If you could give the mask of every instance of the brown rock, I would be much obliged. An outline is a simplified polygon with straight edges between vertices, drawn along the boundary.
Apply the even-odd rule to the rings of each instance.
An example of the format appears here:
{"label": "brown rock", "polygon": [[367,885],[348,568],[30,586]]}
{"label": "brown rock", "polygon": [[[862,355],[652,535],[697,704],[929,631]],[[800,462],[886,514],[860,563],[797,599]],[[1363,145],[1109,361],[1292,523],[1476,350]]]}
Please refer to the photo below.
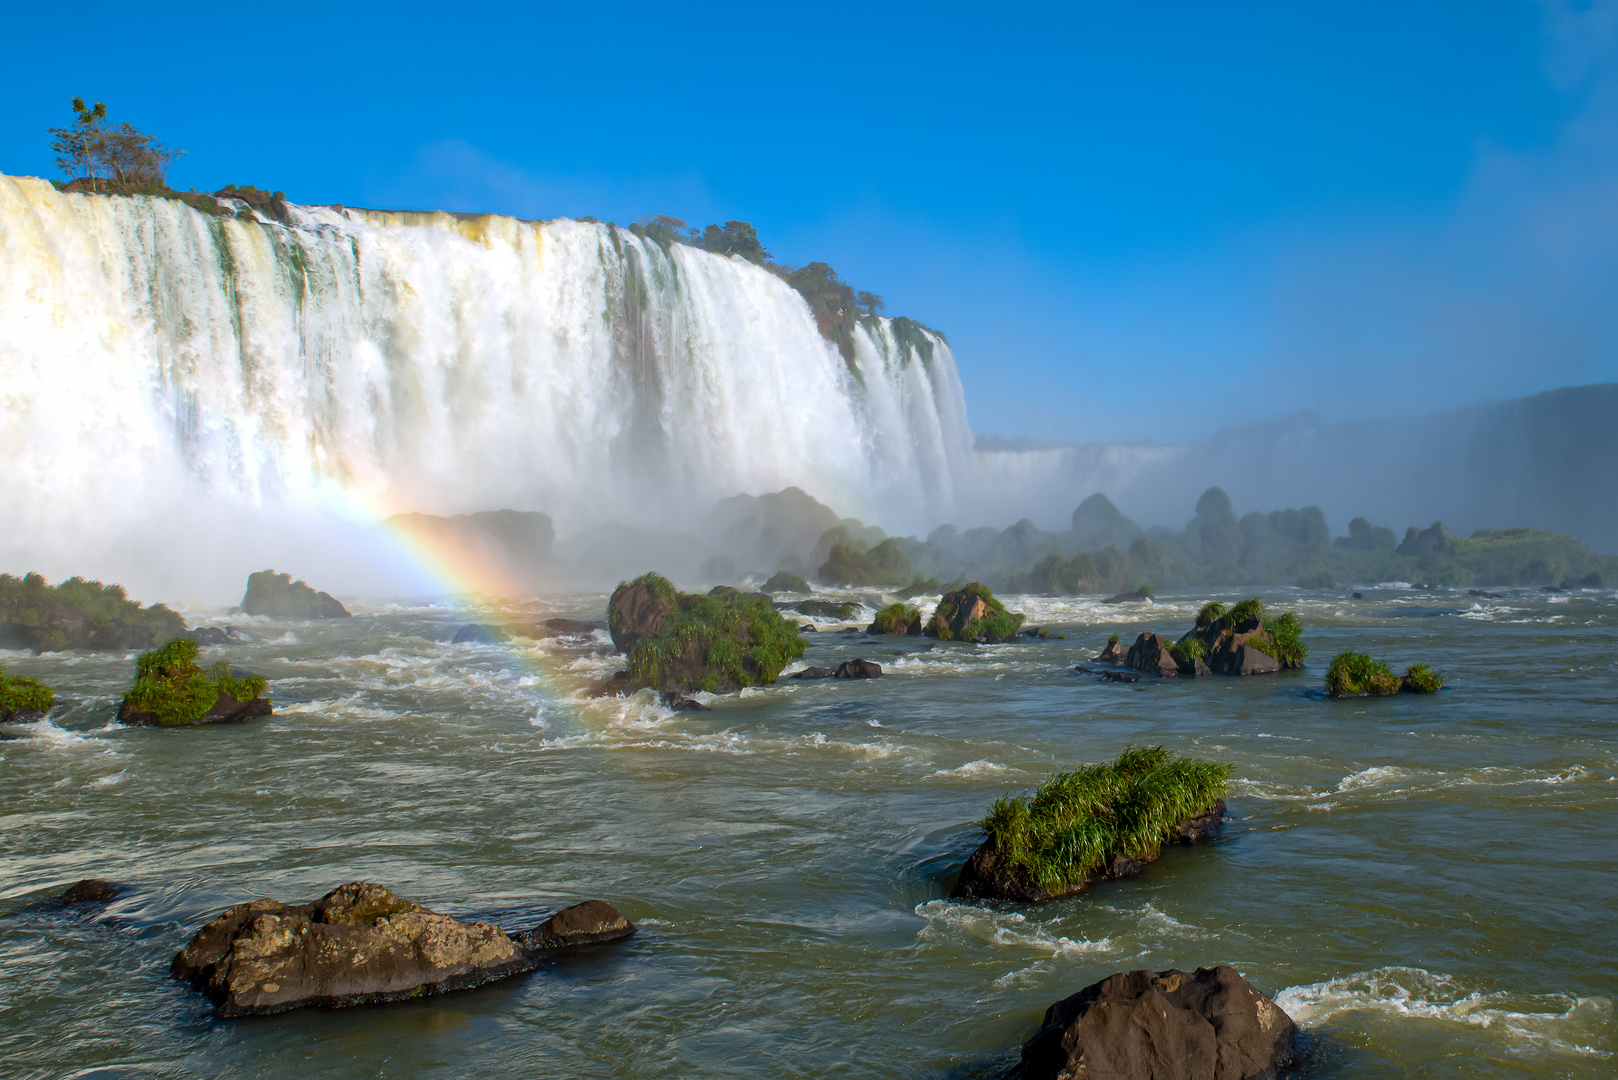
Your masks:
{"label": "brown rock", "polygon": [[811,666],[792,674],[790,678],[796,680],[810,680],[828,678],[836,676],[836,670],[828,667]]}
{"label": "brown rock", "polygon": [[[220,691],[218,700],[204,715],[191,724],[170,726],[194,726],[245,722],[273,714],[272,702],[262,696],[246,702],[239,701],[225,691]],[[118,723],[133,726],[161,726],[156,714],[133,709],[126,698],[121,704],[116,718]]]}
{"label": "brown rock", "polygon": [[[596,900],[564,911],[516,940],[489,923],[456,920],[396,896],[382,885],[353,881],[308,904],[288,905],[268,898],[233,907],[203,927],[174,959],[171,974],[204,990],[216,1003],[217,1014],[227,1017],[280,1012],[311,1005],[333,1007],[403,999],[467,988],[534,969],[546,949],[629,936],[635,929],[607,904]],[[558,929],[556,919],[582,908],[588,911],[566,917]]]}
{"label": "brown rock", "polygon": [[1176,677],[1179,673],[1179,663],[1169,651],[1169,642],[1160,634],[1149,632],[1141,634],[1129,649],[1124,660],[1126,666],[1139,670],[1151,672],[1167,677]]}
{"label": "brown rock", "polygon": [[1098,661],[1123,664],[1126,660],[1127,650],[1120,641],[1110,641],[1097,657]]}
{"label": "brown rock", "polygon": [[671,604],[649,585],[621,584],[613,594],[609,603],[609,628],[615,647],[627,655],[640,640],[659,636],[671,612]]}
{"label": "brown rock", "polygon": [[835,677],[841,679],[862,679],[880,677],[884,674],[880,664],[863,659],[856,659],[845,662],[838,667],[835,673]]}
{"label": "brown rock", "polygon": [[1227,964],[1188,973],[1177,969],[1159,972],[1140,970],[1112,975],[1049,1007],[1038,1032],[1023,1046],[1021,1062],[1006,1073],[1006,1080],[1218,1080],[1269,1080],[1299,1060],[1294,1043],[1296,1027],[1288,1015]]}

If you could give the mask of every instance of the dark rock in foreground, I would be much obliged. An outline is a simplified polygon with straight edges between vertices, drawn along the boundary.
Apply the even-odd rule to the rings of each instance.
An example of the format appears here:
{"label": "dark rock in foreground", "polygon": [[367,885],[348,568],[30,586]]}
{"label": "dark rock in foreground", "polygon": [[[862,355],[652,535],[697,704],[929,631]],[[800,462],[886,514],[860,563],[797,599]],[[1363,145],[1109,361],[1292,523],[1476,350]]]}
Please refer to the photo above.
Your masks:
{"label": "dark rock in foreground", "polygon": [[812,666],[792,674],[788,677],[795,680],[810,680],[834,677],[837,673],[835,669],[826,667]]}
{"label": "dark rock in foreground", "polygon": [[112,883],[98,879],[83,879],[68,888],[56,898],[59,903],[66,905],[104,903],[117,898],[121,891]]}
{"label": "dark rock in foreground", "polygon": [[233,907],[203,927],[174,959],[170,973],[207,993],[221,1017],[276,1013],[307,1006],[336,1007],[406,999],[465,989],[535,969],[552,949],[628,938],[636,929],[606,902],[591,901],[563,910],[528,932],[510,936],[499,927],[483,922],[457,920],[398,897],[382,885],[353,881],[310,903],[289,905],[268,898]]}
{"label": "dark rock in foreground", "polygon": [[[1040,885],[1025,871],[1011,862],[991,840],[985,840],[967,861],[951,894],[953,898],[976,899],[1007,899],[1021,902],[1042,903],[1074,895],[1100,881],[1140,875],[1144,866],[1160,858],[1161,850],[1114,856],[1106,866],[1072,883],[1062,891],[1053,893]],[[1221,799],[1212,808],[1179,823],[1170,842],[1176,844],[1189,844],[1217,836],[1222,827],[1227,805]]]}
{"label": "dark rock in foreground", "polygon": [[1177,677],[1180,672],[1179,663],[1170,650],[1170,644],[1166,638],[1154,631],[1140,634],[1136,642],[1129,648],[1124,660],[1125,665],[1134,669],[1153,673],[1166,677]]}
{"label": "dark rock in foreground", "polygon": [[303,581],[294,582],[289,574],[266,570],[251,574],[241,606],[245,614],[282,618],[307,619],[349,618],[350,614],[342,604],[328,593],[318,592]]}
{"label": "dark rock in foreground", "polygon": [[459,628],[452,639],[452,643],[503,644],[509,639],[509,635],[499,627],[487,624],[470,624]]}
{"label": "dark rock in foreground", "polygon": [[1295,1047],[1296,1026],[1288,1015],[1228,964],[1189,973],[1177,969],[1159,972],[1140,970],[1112,975],[1049,1007],[1038,1032],[1023,1046],[1021,1061],[1004,1075],[1007,1080],[1270,1080],[1300,1059]]}
{"label": "dark rock in foreground", "polygon": [[841,679],[862,679],[880,677],[884,674],[880,664],[862,658],[844,662],[835,670],[835,677]]}
{"label": "dark rock in foreground", "polygon": [[687,696],[676,691],[668,694],[665,699],[666,707],[675,712],[684,711],[711,711],[711,708],[695,698]]}

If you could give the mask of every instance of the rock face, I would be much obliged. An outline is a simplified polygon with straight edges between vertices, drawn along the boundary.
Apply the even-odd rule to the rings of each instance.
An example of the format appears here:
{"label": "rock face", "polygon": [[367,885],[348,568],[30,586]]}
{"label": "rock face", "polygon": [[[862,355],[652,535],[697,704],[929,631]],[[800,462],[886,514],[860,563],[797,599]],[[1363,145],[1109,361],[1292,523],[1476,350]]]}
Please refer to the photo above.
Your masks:
{"label": "rock face", "polygon": [[623,653],[628,654],[638,642],[660,636],[673,610],[672,599],[652,583],[626,583],[619,586],[610,598],[608,626],[614,645]]}
{"label": "rock face", "polygon": [[[261,696],[245,702],[238,700],[226,691],[220,690],[217,702],[198,719],[188,722],[189,725],[203,725],[239,723],[273,715],[272,701]],[[133,726],[173,726],[164,724],[155,713],[138,709],[126,698],[121,704],[116,718],[118,723]]]}
{"label": "rock face", "polygon": [[943,640],[957,640],[984,643],[1001,643],[1015,638],[1025,618],[1021,613],[1009,613],[987,588],[974,582],[962,589],[942,594],[934,613],[924,628],[925,635]]}
{"label": "rock face", "polygon": [[1159,972],[1140,970],[1112,975],[1049,1007],[1038,1032],[1023,1046],[1021,1061],[1005,1075],[1008,1080],[1269,1080],[1299,1060],[1294,1043],[1296,1028],[1290,1017],[1228,964],[1189,973],[1176,969]]}
{"label": "rock face", "polygon": [[[1137,876],[1145,866],[1160,857],[1161,851],[1115,856],[1105,869],[1076,882],[1060,893],[1052,893],[1033,880],[1022,868],[1011,863],[991,840],[985,840],[967,861],[951,894],[952,898],[973,899],[1003,899],[1031,903],[1042,903],[1074,895],[1099,881]],[[1172,843],[1189,844],[1217,836],[1222,827],[1226,804],[1221,800],[1205,812],[1184,820],[1178,825]]]}
{"label": "rock face", "polygon": [[1248,641],[1263,632],[1262,620],[1255,617],[1222,627],[1222,632],[1208,634],[1204,639],[1208,645],[1205,661],[1214,672],[1222,674],[1247,674],[1272,673],[1280,670],[1280,665],[1272,658],[1247,645]]}
{"label": "rock face", "polygon": [[328,593],[318,592],[303,581],[294,582],[289,574],[266,570],[251,574],[241,606],[246,614],[281,618],[310,619],[346,618],[351,615],[343,605]]}
{"label": "rock face", "polygon": [[884,674],[880,664],[862,659],[856,659],[842,663],[835,672],[835,677],[841,679],[862,679],[880,677]]}
{"label": "rock face", "polygon": [[487,624],[470,624],[459,629],[452,638],[452,643],[456,644],[467,643],[490,644],[500,644],[509,640],[506,632],[498,627]]}
{"label": "rock face", "polygon": [[1166,677],[1177,677],[1180,672],[1180,665],[1169,650],[1169,641],[1155,631],[1141,634],[1129,649],[1124,659],[1125,665],[1134,669],[1154,673]]}
{"label": "rock face", "polygon": [[170,973],[200,989],[216,1002],[216,1012],[223,1017],[276,1013],[311,1005],[333,1007],[404,999],[464,989],[535,969],[549,949],[628,938],[636,929],[607,903],[591,901],[565,909],[527,933],[511,936],[491,923],[458,921],[396,896],[382,885],[353,881],[308,904],[289,905],[268,898],[233,907],[203,927],[174,959]]}

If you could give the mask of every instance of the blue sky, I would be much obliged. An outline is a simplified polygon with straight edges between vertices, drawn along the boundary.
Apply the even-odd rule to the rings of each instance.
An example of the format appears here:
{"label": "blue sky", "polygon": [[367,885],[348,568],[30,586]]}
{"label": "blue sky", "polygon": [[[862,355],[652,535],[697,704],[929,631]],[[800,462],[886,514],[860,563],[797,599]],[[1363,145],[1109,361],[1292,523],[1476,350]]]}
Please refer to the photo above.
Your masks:
{"label": "blue sky", "polygon": [[750,219],[780,260],[828,260],[848,281],[951,336],[977,432],[1063,441],[1200,439],[1225,426],[1316,408],[1330,418],[1421,413],[1618,375],[1618,0],[1593,4],[1372,2],[1007,5],[416,5],[245,1],[236,5],[35,5],[8,12],[0,171],[53,175],[43,128],[63,122],[77,93],[188,151],[170,181],[211,190],[230,181],[283,189],[296,201],[630,219],[656,211],[698,222]]}

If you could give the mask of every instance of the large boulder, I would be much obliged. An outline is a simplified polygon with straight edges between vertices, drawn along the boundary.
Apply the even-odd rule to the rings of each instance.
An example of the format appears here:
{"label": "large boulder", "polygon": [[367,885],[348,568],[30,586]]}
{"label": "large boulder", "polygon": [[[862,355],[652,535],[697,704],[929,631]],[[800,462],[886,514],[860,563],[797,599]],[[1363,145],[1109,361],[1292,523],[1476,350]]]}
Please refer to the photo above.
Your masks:
{"label": "large boulder", "polygon": [[1023,1045],[1021,1061],[1006,1073],[1006,1080],[1268,1080],[1300,1060],[1295,1044],[1296,1027],[1290,1017],[1231,966],[1221,965],[1192,972],[1139,970],[1111,975],[1050,1006],[1037,1033]]}
{"label": "large boulder", "polygon": [[1014,639],[1026,616],[1020,613],[1009,613],[987,587],[973,581],[961,589],[944,593],[923,631],[929,636],[944,640],[957,640],[984,643],[999,643]]}
{"label": "large boulder", "polygon": [[1168,640],[1157,632],[1141,633],[1124,658],[1124,664],[1133,669],[1150,672],[1166,677],[1177,677],[1180,672],[1179,662],[1171,653]]}
{"label": "large boulder", "polygon": [[640,641],[659,637],[672,612],[677,593],[665,580],[654,575],[646,575],[632,582],[621,583],[611,596],[608,608],[608,628],[615,646],[627,655]]}
{"label": "large boulder", "polygon": [[[1007,857],[992,840],[985,840],[964,865],[950,896],[960,899],[1004,899],[1028,903],[1043,903],[1074,895],[1101,881],[1138,876],[1145,866],[1160,857],[1161,849],[1113,855],[1104,866],[1070,883],[1068,887],[1055,892],[1046,889]],[[1181,821],[1174,827],[1170,842],[1176,844],[1190,844],[1215,837],[1221,832],[1227,804],[1221,799],[1210,809]]]}
{"label": "large boulder", "polygon": [[836,669],[835,677],[841,679],[863,679],[879,677],[883,676],[883,670],[880,664],[863,659],[854,659],[843,663]]}
{"label": "large boulder", "polygon": [[303,581],[293,581],[289,574],[266,570],[250,574],[241,607],[247,615],[300,619],[348,618],[350,614],[342,604],[328,593],[317,591]]}
{"label": "large boulder", "polygon": [[606,902],[592,901],[563,910],[528,932],[511,935],[490,923],[456,920],[399,897],[382,885],[356,880],[308,904],[286,904],[267,898],[230,908],[199,931],[173,961],[170,973],[207,993],[221,1017],[276,1013],[311,1005],[331,1007],[399,1000],[464,989],[535,969],[556,948],[627,938],[636,929]]}

